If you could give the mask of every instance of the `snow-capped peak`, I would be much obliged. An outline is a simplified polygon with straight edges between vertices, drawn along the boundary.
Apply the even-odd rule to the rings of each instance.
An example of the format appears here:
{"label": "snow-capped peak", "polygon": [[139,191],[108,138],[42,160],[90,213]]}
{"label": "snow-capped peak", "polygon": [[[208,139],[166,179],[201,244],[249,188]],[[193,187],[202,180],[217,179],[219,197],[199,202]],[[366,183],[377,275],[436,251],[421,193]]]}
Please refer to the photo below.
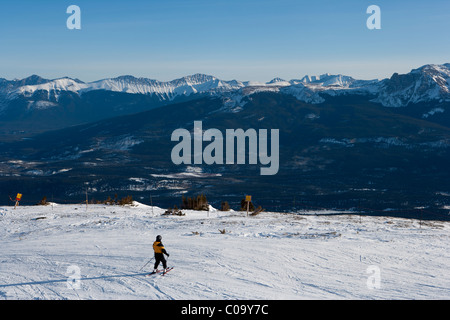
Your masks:
{"label": "snow-capped peak", "polygon": [[312,84],[321,86],[325,87],[330,86],[334,86],[347,87],[355,81],[352,77],[339,74],[337,75],[332,75],[328,73],[317,76],[309,76],[307,75],[303,77],[300,81],[301,83],[308,84]]}
{"label": "snow-capped peak", "polygon": [[291,85],[291,83],[290,82],[285,80],[278,77],[275,78],[265,84],[270,85],[283,85],[288,86],[286,85]]}
{"label": "snow-capped peak", "polygon": [[201,74],[196,74],[165,82],[144,78],[136,78],[132,76],[123,76],[115,78],[106,79],[89,83],[84,92],[92,90],[106,90],[123,92],[137,94],[155,94],[165,99],[172,99],[179,95],[189,95],[193,93],[202,93],[217,90],[230,90],[237,89],[244,86],[241,82],[235,80],[229,81],[220,80],[213,76]]}
{"label": "snow-capped peak", "polygon": [[33,96],[34,92],[42,90],[47,92],[50,97],[50,93],[56,94],[56,97],[62,91],[67,91],[78,92],[86,88],[87,86],[86,84],[77,79],[73,79],[66,77],[62,78],[56,79],[39,84],[33,85],[27,85],[21,86],[12,92],[8,96],[13,97],[20,94],[26,97]]}
{"label": "snow-capped peak", "polygon": [[413,70],[409,73],[405,74],[394,73],[390,79],[384,80],[379,91],[379,95],[374,101],[378,102],[386,106],[392,106],[396,107],[405,106],[411,103],[415,103],[433,100],[444,101],[450,101],[450,64],[437,65],[429,64]]}

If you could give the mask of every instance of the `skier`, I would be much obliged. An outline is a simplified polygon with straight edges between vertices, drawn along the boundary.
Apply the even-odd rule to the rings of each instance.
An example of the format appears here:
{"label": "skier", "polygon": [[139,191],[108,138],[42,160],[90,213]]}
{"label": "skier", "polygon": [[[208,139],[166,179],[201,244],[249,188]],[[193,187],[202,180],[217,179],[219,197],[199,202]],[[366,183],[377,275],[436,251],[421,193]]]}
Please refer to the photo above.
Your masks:
{"label": "skier", "polygon": [[165,271],[167,271],[167,262],[164,256],[164,253],[168,257],[170,256],[169,255],[165,249],[161,241],[162,237],[159,234],[156,238],[156,240],[153,244],[154,253],[155,257],[155,261],[153,273],[157,273],[157,268],[160,262],[162,262],[164,270]]}

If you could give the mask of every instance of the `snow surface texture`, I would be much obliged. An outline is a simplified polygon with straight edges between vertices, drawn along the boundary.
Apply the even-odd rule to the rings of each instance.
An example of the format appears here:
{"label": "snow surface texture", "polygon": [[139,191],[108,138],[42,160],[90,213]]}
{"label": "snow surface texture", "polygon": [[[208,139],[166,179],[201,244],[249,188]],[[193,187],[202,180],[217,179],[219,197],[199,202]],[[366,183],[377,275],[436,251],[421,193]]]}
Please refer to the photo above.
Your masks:
{"label": "snow surface texture", "polygon": [[[58,205],[0,208],[0,299],[206,299],[448,299],[450,295],[450,257],[449,238],[450,224],[446,222],[432,222],[384,217],[362,217],[355,215],[318,215],[315,211],[307,215],[267,213],[247,217],[244,212],[221,212],[211,208],[209,212],[183,210],[184,216],[165,216],[163,209],[135,203],[135,206],[86,205]],[[152,256],[152,244],[157,234],[162,235],[163,242],[170,255],[168,264],[176,268],[165,276],[144,277],[153,267],[153,261],[140,270]]]}

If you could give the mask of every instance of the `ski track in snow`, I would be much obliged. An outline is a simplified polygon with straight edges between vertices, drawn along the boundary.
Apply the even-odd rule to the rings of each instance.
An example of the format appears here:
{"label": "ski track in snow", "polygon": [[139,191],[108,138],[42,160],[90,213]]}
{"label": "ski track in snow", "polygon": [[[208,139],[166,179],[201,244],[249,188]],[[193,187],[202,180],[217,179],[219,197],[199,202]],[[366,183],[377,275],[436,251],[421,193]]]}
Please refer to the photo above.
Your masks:
{"label": "ski track in snow", "polygon": [[[450,226],[448,222],[431,222],[385,217],[363,217],[348,215],[301,215],[264,212],[254,217],[246,217],[246,213],[213,211],[207,212],[183,210],[186,216],[163,216],[164,209],[137,204],[133,206],[82,205],[62,205],[1,208],[0,225],[0,300],[38,300],[153,299],[169,300],[174,299],[424,299],[450,299],[450,276],[447,271],[450,265],[449,234]],[[163,235],[163,243],[170,254],[168,265],[176,268],[165,276],[155,275],[144,277],[153,269],[154,259],[143,270],[139,270],[153,255],[152,244],[157,234]],[[370,265],[380,269],[380,288],[371,289],[367,286]],[[71,266],[79,267],[79,288],[74,288],[73,273],[68,271]]]}

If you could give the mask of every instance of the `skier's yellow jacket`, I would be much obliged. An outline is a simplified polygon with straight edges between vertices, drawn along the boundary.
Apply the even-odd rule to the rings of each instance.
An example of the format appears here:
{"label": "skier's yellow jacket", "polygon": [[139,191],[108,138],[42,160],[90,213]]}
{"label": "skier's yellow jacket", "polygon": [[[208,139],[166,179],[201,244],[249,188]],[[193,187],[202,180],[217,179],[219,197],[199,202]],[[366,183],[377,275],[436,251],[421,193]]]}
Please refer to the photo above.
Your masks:
{"label": "skier's yellow jacket", "polygon": [[153,244],[153,248],[155,253],[157,253],[161,254],[166,253],[166,251],[162,243],[163,242],[157,241],[156,240]]}

